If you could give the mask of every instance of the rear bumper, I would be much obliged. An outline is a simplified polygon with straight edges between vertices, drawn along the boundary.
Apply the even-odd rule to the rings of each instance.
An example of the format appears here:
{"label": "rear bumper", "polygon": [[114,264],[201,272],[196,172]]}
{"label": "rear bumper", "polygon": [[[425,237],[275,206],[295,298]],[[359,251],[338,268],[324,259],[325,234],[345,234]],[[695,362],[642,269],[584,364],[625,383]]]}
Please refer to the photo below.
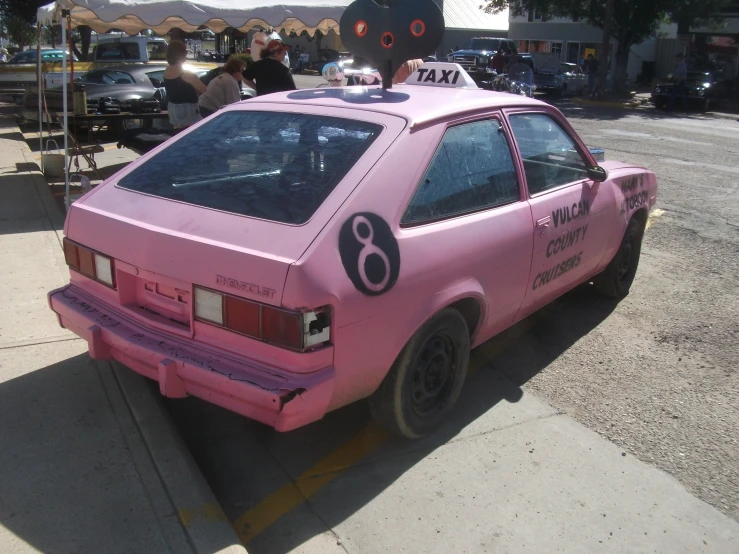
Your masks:
{"label": "rear bumper", "polygon": [[61,326],[70,330],[88,342],[90,356],[97,360],[116,360],[137,372],[158,382],[162,395],[172,398],[181,398],[189,395],[197,397],[273,427],[279,431],[288,431],[320,419],[327,411],[334,389],[335,372],[332,366],[310,374],[300,375],[263,365],[248,359],[148,329],[96,300],[73,284],[48,293],[50,308],[58,315]]}

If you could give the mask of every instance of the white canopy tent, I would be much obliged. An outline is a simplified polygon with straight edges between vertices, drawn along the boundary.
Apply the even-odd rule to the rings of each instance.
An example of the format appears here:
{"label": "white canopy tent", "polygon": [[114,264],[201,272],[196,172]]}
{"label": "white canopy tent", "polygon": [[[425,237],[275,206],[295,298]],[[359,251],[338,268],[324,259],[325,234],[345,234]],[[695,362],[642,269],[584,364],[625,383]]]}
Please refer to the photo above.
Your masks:
{"label": "white canopy tent", "polygon": [[[102,33],[116,29],[132,35],[149,28],[159,34],[165,34],[175,27],[189,33],[203,26],[220,33],[229,27],[246,32],[256,27],[271,28],[280,31],[301,33],[305,31],[312,36],[317,29],[326,35],[331,28],[338,34],[341,15],[352,0],[288,0],[280,4],[274,0],[58,0],[37,10],[37,25],[62,24],[62,43],[66,44],[67,23],[63,21],[63,11],[68,9],[71,28],[85,24],[98,33]],[[69,176],[66,169],[68,152],[67,135],[67,59],[63,56],[63,92],[65,171],[66,202],[69,206]],[[39,106],[41,106],[41,89],[39,85]]]}
{"label": "white canopy tent", "polygon": [[44,25],[61,21],[61,9],[69,9],[73,27],[85,24],[101,34],[115,28],[132,35],[148,28],[159,34],[164,34],[174,27],[189,33],[204,25],[215,32],[221,32],[230,27],[244,32],[259,26],[299,33],[306,30],[311,36],[319,29],[325,34],[331,28],[338,34],[341,15],[351,0],[289,0],[283,3],[277,3],[273,0],[59,0],[41,8],[37,11],[37,20]]}

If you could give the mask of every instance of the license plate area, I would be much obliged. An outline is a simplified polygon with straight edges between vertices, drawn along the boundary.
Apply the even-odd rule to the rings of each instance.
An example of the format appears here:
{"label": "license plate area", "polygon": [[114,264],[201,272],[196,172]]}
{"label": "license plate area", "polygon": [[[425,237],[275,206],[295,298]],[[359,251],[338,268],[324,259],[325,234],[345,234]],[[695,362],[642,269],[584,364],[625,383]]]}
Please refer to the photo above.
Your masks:
{"label": "license plate area", "polygon": [[136,268],[132,271],[118,267],[117,281],[121,306],[139,318],[143,318],[159,327],[178,334],[191,334],[192,312],[192,299],[191,286],[173,279]]}

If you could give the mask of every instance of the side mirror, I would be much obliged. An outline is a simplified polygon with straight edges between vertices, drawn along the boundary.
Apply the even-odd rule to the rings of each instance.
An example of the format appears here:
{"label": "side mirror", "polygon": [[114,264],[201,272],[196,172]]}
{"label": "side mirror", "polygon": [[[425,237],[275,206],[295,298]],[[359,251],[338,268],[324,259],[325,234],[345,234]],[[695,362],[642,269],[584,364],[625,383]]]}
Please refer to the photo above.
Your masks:
{"label": "side mirror", "polygon": [[588,167],[587,172],[588,178],[596,182],[603,182],[607,180],[608,176],[607,171],[603,168],[599,166],[593,166],[589,168]]}

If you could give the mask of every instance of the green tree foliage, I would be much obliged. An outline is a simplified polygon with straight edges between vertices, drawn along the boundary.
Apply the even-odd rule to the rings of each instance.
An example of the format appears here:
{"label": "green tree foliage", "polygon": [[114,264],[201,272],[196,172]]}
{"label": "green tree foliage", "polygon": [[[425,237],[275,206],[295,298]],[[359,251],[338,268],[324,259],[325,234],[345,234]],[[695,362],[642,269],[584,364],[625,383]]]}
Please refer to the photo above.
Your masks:
{"label": "green tree foliage", "polygon": [[4,23],[9,40],[17,45],[21,51],[26,46],[35,43],[36,35],[36,27],[19,17],[10,16],[5,18]]}
{"label": "green tree foliage", "polygon": [[0,0],[0,13],[6,21],[6,27],[8,21],[11,19],[19,19],[29,24],[35,23],[36,13],[39,6],[44,4],[33,0]]}
{"label": "green tree foliage", "polygon": [[[730,0],[613,0],[613,10],[611,14],[611,35],[618,43],[615,53],[614,89],[623,90],[625,86],[627,65],[631,47],[653,36],[663,21],[676,21],[681,28],[686,29],[695,24],[717,18],[721,8],[728,4]],[[508,8],[513,16],[526,15],[530,9],[538,9],[545,17],[563,17],[578,21],[584,21],[602,29],[606,21],[606,0],[490,0],[483,7],[488,13],[498,13]]]}

